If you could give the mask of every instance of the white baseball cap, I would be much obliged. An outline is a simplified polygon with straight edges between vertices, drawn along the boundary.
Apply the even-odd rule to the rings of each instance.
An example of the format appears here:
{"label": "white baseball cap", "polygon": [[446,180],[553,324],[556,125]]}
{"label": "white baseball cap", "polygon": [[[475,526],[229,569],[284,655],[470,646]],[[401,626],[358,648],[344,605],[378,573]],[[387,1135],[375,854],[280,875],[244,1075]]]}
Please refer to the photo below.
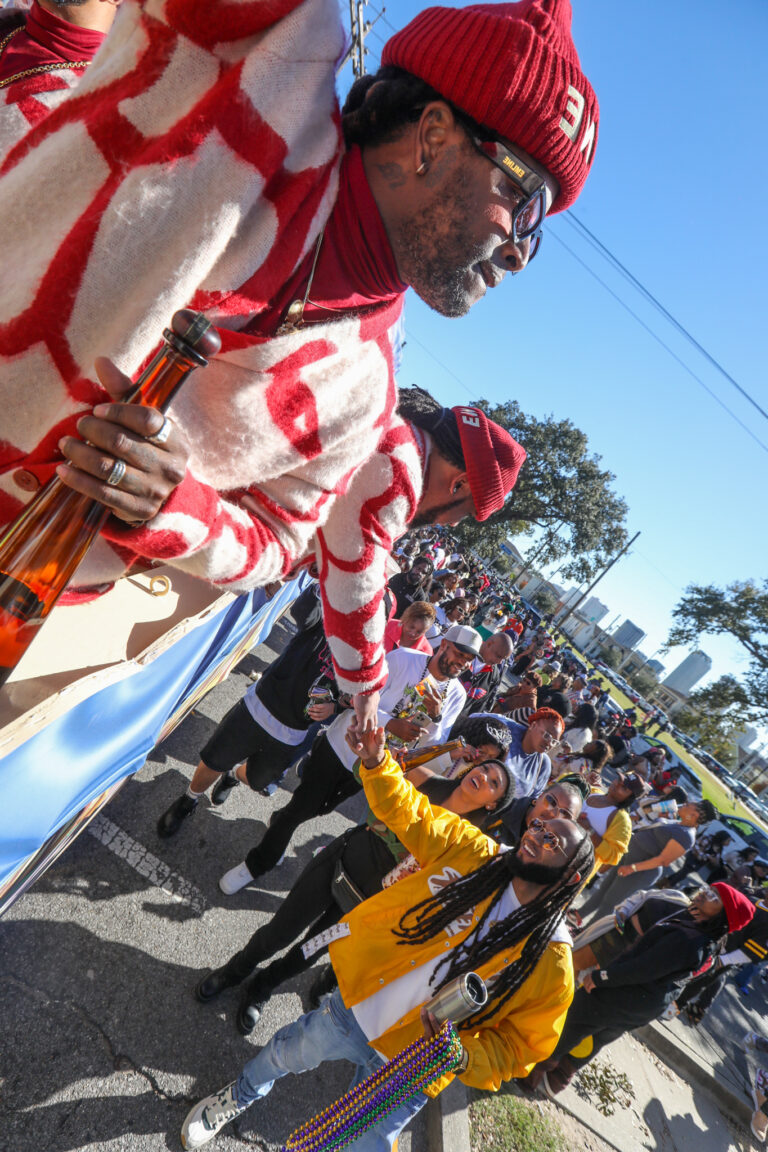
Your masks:
{"label": "white baseball cap", "polygon": [[444,633],[444,639],[452,643],[462,652],[476,657],[480,655],[480,647],[482,643],[482,636],[474,629],[464,625],[453,625]]}

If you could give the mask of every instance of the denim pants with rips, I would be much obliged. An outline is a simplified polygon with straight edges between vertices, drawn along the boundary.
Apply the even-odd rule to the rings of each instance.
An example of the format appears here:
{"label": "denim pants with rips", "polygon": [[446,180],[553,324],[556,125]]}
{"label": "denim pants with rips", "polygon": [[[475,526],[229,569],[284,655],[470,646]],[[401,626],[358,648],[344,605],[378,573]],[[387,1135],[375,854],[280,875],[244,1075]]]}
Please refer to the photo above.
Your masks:
{"label": "denim pants with rips", "polygon": [[[384,1062],[369,1045],[351,1010],[346,1008],[337,988],[331,997],[318,1008],[279,1030],[256,1056],[243,1067],[236,1084],[236,1098],[239,1105],[246,1106],[267,1095],[276,1080],[289,1073],[297,1074],[316,1067],[323,1062],[344,1059],[356,1066],[352,1085],[357,1084],[382,1066]],[[419,1093],[382,1119],[353,1143],[352,1152],[390,1152],[400,1132],[428,1101],[425,1093]]]}

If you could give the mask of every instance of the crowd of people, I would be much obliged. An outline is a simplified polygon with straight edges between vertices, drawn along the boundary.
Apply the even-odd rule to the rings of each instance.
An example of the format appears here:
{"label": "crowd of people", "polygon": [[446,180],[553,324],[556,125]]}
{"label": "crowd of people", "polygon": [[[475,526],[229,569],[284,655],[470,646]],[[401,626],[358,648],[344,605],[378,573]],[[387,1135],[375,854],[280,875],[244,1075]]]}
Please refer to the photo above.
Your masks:
{"label": "crowd of people", "polygon": [[[219,878],[228,897],[277,868],[296,830],[362,791],[368,816],[312,858],[275,916],[195,985],[201,1004],[240,987],[237,1028],[250,1034],[277,988],[329,953],[313,987],[318,1007],[278,1032],[226,1087],[196,1104],[182,1124],[183,1146],[198,1149],[282,1077],[339,1058],[354,1063],[359,1081],[437,1025],[429,1003],[453,980],[474,971],[487,982],[488,1002],[457,1024],[463,1054],[456,1073],[468,1085],[493,1091],[508,1079],[555,1094],[609,1040],[673,1007],[699,1020],[732,966],[748,978],[766,954],[763,872],[755,859],[728,864],[723,837],[695,835],[716,815],[708,801],[690,802],[663,766],[664,749],[633,754],[634,717],[605,713],[608,691],[448,530],[468,515],[482,522],[501,509],[525,461],[525,448],[478,406],[445,407],[420,387],[396,388],[393,339],[408,286],[445,317],[463,316],[507,275],[521,273],[540,248],[545,217],[573,205],[590,173],[598,133],[598,104],[572,42],[568,0],[426,9],[387,42],[378,74],[359,78],[339,109],[334,74],[345,43],[334,0],[147,3],[137,0],[36,0],[0,13],[0,227],[5,262],[20,278],[0,285],[0,377],[5,405],[0,461],[0,522],[7,525],[50,476],[107,508],[110,518],[67,592],[70,603],[105,593],[124,572],[163,561],[236,593],[309,572],[313,578],[292,606],[295,631],[282,653],[226,716],[203,748],[189,786],[157,820],[161,839],[188,834],[237,787],[270,793],[295,764],[300,777],[260,840]],[[170,413],[122,402],[173,312],[183,306],[203,311],[222,335],[222,353],[183,387]],[[356,1141],[360,1152],[387,1150],[428,1097],[420,1092],[401,1101]],[[691,897],[669,884],[669,870],[684,856],[679,880],[695,887]],[[768,1129],[761,1093],[753,1131]]]}
{"label": "crowd of people", "polygon": [[[239,784],[271,794],[294,762],[299,776],[257,846],[219,878],[225,896],[246,888],[279,864],[295,830],[308,818],[316,822],[357,791],[365,791],[367,816],[312,857],[273,917],[234,946],[230,959],[202,975],[193,991],[203,1005],[237,987],[236,1028],[250,1035],[280,987],[316,965],[309,996],[316,1010],[277,1034],[231,1085],[196,1105],[184,1125],[187,1147],[199,1146],[282,1075],[350,1051],[368,1073],[429,1026],[428,1001],[456,973],[468,970],[495,976],[512,966],[506,997],[494,994],[493,1009],[458,1025],[467,1060],[460,1076],[475,1087],[496,1088],[506,1078],[554,1097],[602,1047],[631,1028],[679,1011],[692,1026],[700,1021],[731,970],[746,981],[766,954],[758,861],[723,856],[729,834],[696,834],[717,815],[710,801],[688,801],[658,746],[633,753],[634,714],[618,718],[605,708],[605,685],[570,650],[554,625],[541,619],[446,528],[427,527],[410,530],[395,546],[387,589],[386,666],[375,731],[359,732],[351,698],[339,690],[322,629],[322,604],[314,583],[293,604],[294,632],[283,650],[224,719],[206,745],[189,787],[159,819],[158,835],[174,836],[197,810],[205,790],[217,805]],[[364,950],[383,988],[359,1001],[357,948]],[[412,1100],[391,1123],[383,1148],[417,1108]],[[401,943],[426,946],[406,973]],[[443,966],[426,958],[441,947],[449,949]]]}

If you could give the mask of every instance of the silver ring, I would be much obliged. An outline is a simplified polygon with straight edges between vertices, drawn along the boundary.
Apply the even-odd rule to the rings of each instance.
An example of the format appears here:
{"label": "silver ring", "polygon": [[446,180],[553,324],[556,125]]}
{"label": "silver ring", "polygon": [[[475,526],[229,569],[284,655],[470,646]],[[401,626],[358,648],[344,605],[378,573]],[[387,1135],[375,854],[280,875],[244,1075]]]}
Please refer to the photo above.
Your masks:
{"label": "silver ring", "polygon": [[172,429],[172,424],[169,417],[165,417],[163,424],[156,434],[145,437],[150,442],[159,446],[163,445],[168,439]]}
{"label": "silver ring", "polygon": [[120,459],[116,459],[108,476],[106,482],[109,486],[118,487],[127,470],[125,462]]}

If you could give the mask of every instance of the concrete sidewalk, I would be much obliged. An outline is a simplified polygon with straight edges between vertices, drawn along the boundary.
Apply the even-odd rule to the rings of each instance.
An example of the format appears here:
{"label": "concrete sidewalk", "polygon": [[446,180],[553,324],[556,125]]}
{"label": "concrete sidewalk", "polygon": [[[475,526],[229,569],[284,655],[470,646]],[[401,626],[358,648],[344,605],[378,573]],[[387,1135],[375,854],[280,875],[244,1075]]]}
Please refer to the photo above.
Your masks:
{"label": "concrete sidewalk", "polygon": [[[748,1128],[752,1112],[751,1083],[756,1065],[754,1054],[745,1052],[741,1038],[750,1030],[759,1032],[765,1029],[768,991],[759,979],[754,990],[745,999],[730,981],[701,1025],[692,1028],[678,1019],[668,1023],[656,1022],[611,1044],[595,1060],[625,1074],[632,1085],[633,1098],[616,1105],[613,1115],[605,1116],[577,1081],[558,1096],[553,1104],[543,1106],[556,1120],[560,1108],[605,1144],[621,1152],[745,1152],[758,1147]],[[456,1083],[449,1099],[441,1100],[443,1117],[442,1133],[433,1125],[428,1148],[433,1152],[469,1152],[469,1129],[460,1116],[472,1095]],[[513,1082],[505,1090],[523,1097]]]}

